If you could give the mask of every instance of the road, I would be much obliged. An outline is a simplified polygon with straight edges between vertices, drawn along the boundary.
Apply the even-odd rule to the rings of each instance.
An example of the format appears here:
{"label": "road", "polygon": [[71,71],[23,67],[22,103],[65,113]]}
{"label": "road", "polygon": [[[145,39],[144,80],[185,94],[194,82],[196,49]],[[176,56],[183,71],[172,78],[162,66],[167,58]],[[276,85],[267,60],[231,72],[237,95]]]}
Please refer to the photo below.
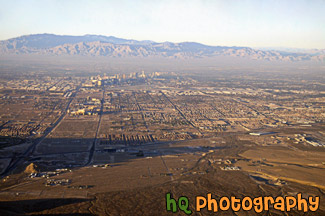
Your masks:
{"label": "road", "polygon": [[185,121],[195,129],[202,135],[204,134],[191,122],[191,121],[187,119],[180,109],[167,97],[161,90],[160,92],[172,106],[173,107],[175,108],[184,119]]}
{"label": "road", "polygon": [[35,139],[34,143],[28,147],[24,153],[23,152],[22,156],[18,157],[10,163],[6,169],[1,175],[2,176],[4,176],[8,174],[15,169],[20,162],[28,156],[33,154],[37,146],[44,141],[49,134],[57,127],[64,118],[67,113],[68,110],[71,103],[75,97],[81,86],[81,85],[76,88],[76,92],[72,95],[66,107],[59,118],[58,119],[53,125],[52,127],[48,128],[42,137]]}
{"label": "road", "polygon": [[86,166],[90,164],[92,160],[94,153],[96,145],[97,139],[100,129],[101,122],[103,113],[103,106],[105,98],[105,88],[104,86],[103,95],[101,101],[101,107],[99,115],[99,119],[97,127],[96,132],[93,143],[92,142],[92,146],[89,153],[89,157],[87,163],[84,165]]}
{"label": "road", "polygon": [[139,112],[140,111],[142,118],[144,124],[147,130],[147,132],[149,132],[149,128],[145,120],[145,119],[142,107],[140,105],[137,100],[137,98],[135,94],[135,92],[132,93],[134,94],[132,94],[135,100],[135,103],[138,108]]}

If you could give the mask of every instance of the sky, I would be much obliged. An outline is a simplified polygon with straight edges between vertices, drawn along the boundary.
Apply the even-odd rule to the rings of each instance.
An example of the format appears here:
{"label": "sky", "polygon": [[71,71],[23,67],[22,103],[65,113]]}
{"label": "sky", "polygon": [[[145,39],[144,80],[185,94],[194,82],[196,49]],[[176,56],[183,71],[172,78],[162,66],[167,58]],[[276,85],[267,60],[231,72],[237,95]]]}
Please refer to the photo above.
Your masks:
{"label": "sky", "polygon": [[77,35],[94,34],[141,40],[152,40],[158,42],[170,41],[175,42],[193,41],[209,45],[234,46],[267,47],[312,48],[325,49],[325,0],[181,0],[67,0],[0,0],[0,40],[3,40],[28,34],[49,33],[64,35]]}

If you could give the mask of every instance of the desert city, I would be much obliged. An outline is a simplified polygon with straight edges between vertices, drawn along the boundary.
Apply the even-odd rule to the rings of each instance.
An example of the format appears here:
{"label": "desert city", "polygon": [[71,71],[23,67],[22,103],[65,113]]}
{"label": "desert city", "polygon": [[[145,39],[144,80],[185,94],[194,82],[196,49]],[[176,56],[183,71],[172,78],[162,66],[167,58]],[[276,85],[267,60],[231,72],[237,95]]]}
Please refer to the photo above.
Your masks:
{"label": "desert city", "polygon": [[[311,76],[293,80],[289,76],[273,73],[243,75],[239,72],[230,73],[221,72],[204,81],[197,73],[187,74],[176,72],[150,72],[140,71],[127,74],[96,75],[92,76],[71,76],[68,71],[54,77],[47,74],[25,74],[18,76],[1,78],[1,171],[2,175],[0,196],[2,212],[8,212],[42,214],[74,213],[81,214],[117,214],[130,215],[135,207],[143,207],[143,214],[155,215],[164,210],[164,197],[167,192],[186,195],[193,200],[195,196],[211,192],[217,196],[267,195],[284,196],[302,193],[303,197],[318,196],[324,200],[325,181],[325,146],[324,77],[316,72]],[[325,211],[322,201],[318,211],[312,214],[322,215]],[[146,205],[156,205],[148,211],[144,211]],[[269,213],[277,216],[278,211],[270,209]],[[140,197],[130,201],[129,196]],[[119,207],[128,204],[128,209]],[[245,215],[244,211],[236,214]]]}
{"label": "desert city", "polygon": [[0,215],[9,216],[41,215],[56,216],[159,216],[163,215],[286,216],[325,216],[325,0],[285,0],[158,0],[71,0],[67,1],[57,0],[0,0]]}

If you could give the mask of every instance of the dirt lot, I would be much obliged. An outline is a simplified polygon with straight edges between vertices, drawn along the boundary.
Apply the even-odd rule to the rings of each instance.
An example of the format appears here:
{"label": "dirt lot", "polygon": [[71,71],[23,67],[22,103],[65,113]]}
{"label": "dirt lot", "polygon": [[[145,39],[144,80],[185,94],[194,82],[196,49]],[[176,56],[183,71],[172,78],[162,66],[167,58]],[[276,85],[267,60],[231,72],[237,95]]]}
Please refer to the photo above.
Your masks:
{"label": "dirt lot", "polygon": [[[12,184],[6,183],[6,187],[2,188],[0,195],[2,213],[7,215],[30,214],[44,215],[48,214],[101,215],[174,215],[166,211],[165,194],[170,191],[174,197],[187,196],[190,202],[190,209],[194,210],[195,196],[200,195],[204,196],[210,192],[216,197],[227,196],[245,197],[274,196],[283,196],[294,195],[300,192],[305,196],[320,196],[320,206],[317,212],[309,212],[304,215],[325,215],[324,194],[324,167],[322,163],[324,158],[324,152],[313,151],[293,150],[288,143],[277,146],[260,146],[248,140],[241,139],[240,135],[228,133],[214,138],[201,139],[143,146],[140,148],[144,153],[144,157],[139,157],[131,153],[109,153],[107,159],[108,167],[85,167],[75,168],[71,171],[49,178],[52,179],[70,179],[72,184],[65,186],[61,185],[46,187],[45,183],[47,179],[41,178],[29,179],[20,177]],[[236,212],[227,211],[218,213],[218,215],[258,215],[253,211],[242,211]],[[264,214],[272,215],[283,215],[280,211],[272,208]],[[228,166],[241,168],[236,171],[227,171],[221,169]],[[211,213],[204,209],[201,213],[195,212],[194,215],[207,215]],[[290,215],[303,215],[295,210],[290,212]],[[109,163],[112,158],[116,158],[115,163]],[[78,188],[87,184],[88,188]],[[14,176],[7,180],[14,181]],[[175,215],[183,214],[179,212]]]}

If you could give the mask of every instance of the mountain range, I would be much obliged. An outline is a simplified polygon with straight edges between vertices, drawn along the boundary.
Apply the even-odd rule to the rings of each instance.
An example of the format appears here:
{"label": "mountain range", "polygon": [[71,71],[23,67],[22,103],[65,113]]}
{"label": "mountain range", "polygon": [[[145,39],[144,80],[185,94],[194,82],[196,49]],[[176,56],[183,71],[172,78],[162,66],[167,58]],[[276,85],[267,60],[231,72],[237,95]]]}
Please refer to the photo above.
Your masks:
{"label": "mountain range", "polygon": [[187,42],[177,43],[167,42],[159,43],[148,40],[141,41],[125,39],[109,36],[95,35],[73,36],[46,34],[35,34],[22,36],[6,40],[0,41],[0,55],[26,55],[30,54],[53,55],[57,56],[66,55],[95,56],[122,57],[156,57],[177,58],[181,59],[188,58],[198,58],[222,56],[244,57],[250,59],[275,61],[273,60],[290,61],[325,61],[325,49],[316,49],[306,52],[301,51],[297,52],[291,52],[280,50],[261,50],[245,47],[210,46],[194,42]]}

